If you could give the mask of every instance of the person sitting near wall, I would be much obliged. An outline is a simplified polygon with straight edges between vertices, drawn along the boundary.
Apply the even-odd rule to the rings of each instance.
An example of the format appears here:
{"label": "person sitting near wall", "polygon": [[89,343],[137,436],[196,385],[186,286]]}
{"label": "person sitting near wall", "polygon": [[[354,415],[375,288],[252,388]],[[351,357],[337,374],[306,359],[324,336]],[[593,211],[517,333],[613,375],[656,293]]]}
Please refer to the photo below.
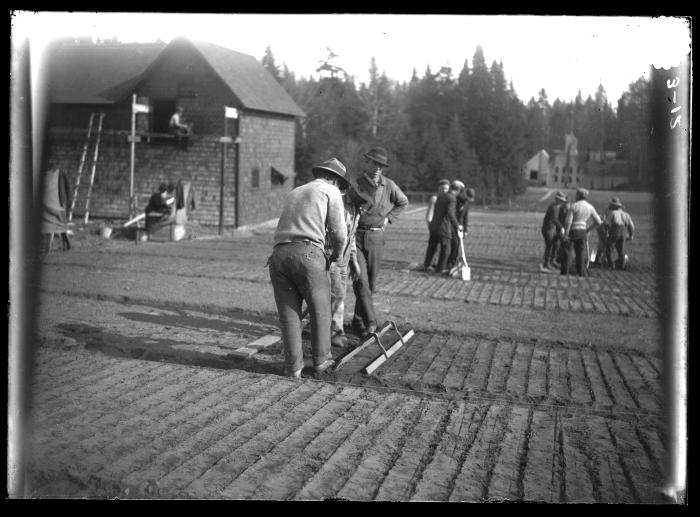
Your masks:
{"label": "person sitting near wall", "polygon": [[185,123],[184,112],[184,108],[178,105],[176,112],[171,117],[169,123],[169,130],[175,137],[175,142],[178,147],[186,151],[188,147],[189,135],[192,134],[192,124]]}
{"label": "person sitting near wall", "polygon": [[158,230],[174,221],[174,196],[175,186],[171,183],[167,185],[162,183],[158,186],[158,191],[152,194],[145,209],[146,219],[146,229],[149,237]]}

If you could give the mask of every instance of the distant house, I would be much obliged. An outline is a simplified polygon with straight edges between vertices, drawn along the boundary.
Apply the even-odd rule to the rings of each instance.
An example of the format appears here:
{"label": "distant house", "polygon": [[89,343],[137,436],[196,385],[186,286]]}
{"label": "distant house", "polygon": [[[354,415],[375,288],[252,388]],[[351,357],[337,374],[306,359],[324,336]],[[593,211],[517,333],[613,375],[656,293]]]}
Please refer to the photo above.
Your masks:
{"label": "distant house", "polygon": [[549,168],[550,157],[546,150],[542,149],[526,162],[522,169],[524,179],[529,185],[536,186],[542,186],[546,185],[550,175]]}
{"label": "distant house", "polygon": [[[284,195],[293,188],[296,120],[306,115],[256,58],[212,44],[179,38],[168,44],[116,44],[60,43],[51,51],[48,80],[50,106],[48,119],[50,160],[66,170],[73,183],[84,151],[90,113],[105,113],[90,212],[95,217],[125,217],[129,210],[131,147],[128,137],[131,129],[132,100],[150,107],[149,113],[136,114],[137,131],[141,138],[135,146],[135,192],[143,199],[163,181],[190,180],[195,188],[199,202],[194,218],[203,224],[217,224],[219,220],[220,193],[223,179],[224,197],[223,225],[238,228],[276,218]],[[186,120],[194,124],[194,132],[187,151],[177,148],[167,133],[168,120],[178,105],[184,107]],[[219,138],[224,135],[239,137],[238,144],[223,146]],[[225,107],[235,108],[238,119],[224,118]]]}
{"label": "distant house", "polygon": [[578,141],[574,134],[571,132],[565,135],[565,144],[564,149],[554,150],[551,156],[543,149],[539,151],[523,165],[522,170],[523,177],[531,186],[545,186],[551,188],[572,188],[585,187],[591,189],[613,189],[628,183],[631,171],[629,161],[617,160],[615,152],[600,152],[590,151],[579,154],[578,147]]}
{"label": "distant house", "polygon": [[552,163],[550,169],[551,174],[547,186],[554,188],[562,187],[565,188],[576,188],[583,185],[584,172],[579,159],[578,144],[578,140],[573,132],[565,134],[565,145],[563,150],[554,150],[552,158]]}

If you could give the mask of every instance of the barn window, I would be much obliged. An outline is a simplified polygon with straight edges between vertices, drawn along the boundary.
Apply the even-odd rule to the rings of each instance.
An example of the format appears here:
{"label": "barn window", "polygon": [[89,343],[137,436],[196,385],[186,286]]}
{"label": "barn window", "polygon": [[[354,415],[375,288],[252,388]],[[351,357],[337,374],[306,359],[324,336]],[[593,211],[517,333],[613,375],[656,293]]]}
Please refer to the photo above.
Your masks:
{"label": "barn window", "polygon": [[256,168],[254,168],[251,173],[251,188],[255,189],[259,189],[260,187],[260,170]]}
{"label": "barn window", "polygon": [[292,178],[296,175],[294,172],[283,167],[275,166],[270,166],[270,182],[272,187],[278,187],[283,185],[287,179]]}
{"label": "barn window", "polygon": [[555,172],[557,173],[559,172],[559,168],[557,165],[555,168]]}
{"label": "barn window", "polygon": [[530,170],[530,180],[537,180],[538,175],[538,171],[536,170]]}

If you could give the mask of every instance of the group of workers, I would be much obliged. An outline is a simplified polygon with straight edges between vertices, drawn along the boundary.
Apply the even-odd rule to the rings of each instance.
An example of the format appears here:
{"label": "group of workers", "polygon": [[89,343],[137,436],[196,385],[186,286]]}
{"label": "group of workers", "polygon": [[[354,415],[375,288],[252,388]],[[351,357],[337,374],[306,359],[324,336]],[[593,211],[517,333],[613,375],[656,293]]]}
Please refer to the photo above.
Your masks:
{"label": "group of workers", "polygon": [[[590,255],[587,234],[596,229],[598,236],[598,245],[593,263],[598,266],[606,266],[611,269],[627,269],[627,257],[624,248],[626,240],[633,241],[635,229],[631,216],[626,212],[618,197],[613,197],[601,217],[591,203],[587,201],[589,191],[580,187],[576,192],[576,200],[570,203],[566,194],[560,190],[555,193],[553,203],[546,209],[541,230],[545,246],[543,261],[539,269],[543,272],[554,272],[558,269],[561,275],[568,275],[572,269],[572,260],[576,276],[589,276]],[[613,262],[613,249],[617,252],[616,260]]]}
{"label": "group of workers", "polygon": [[272,253],[268,260],[269,272],[278,313],[285,358],[285,375],[299,379],[304,366],[302,344],[302,324],[306,311],[301,310],[305,301],[309,315],[313,368],[314,372],[322,372],[334,365],[330,346],[344,346],[347,341],[343,323],[346,282],[351,277],[356,301],[352,322],[353,330],[363,337],[377,332],[377,321],[373,301],[385,240],[384,231],[408,205],[408,199],[395,182],[383,174],[389,164],[386,149],[375,146],[363,155],[365,161],[362,172],[355,181],[338,158],[332,158],[312,168],[313,180],[292,190],[287,196],[274,235]]}
{"label": "group of workers", "polygon": [[460,241],[466,237],[467,233],[470,204],[475,201],[475,190],[471,188],[466,188],[463,182],[457,180],[451,181],[442,178],[438,183],[438,191],[436,195],[431,196],[426,214],[426,220],[429,232],[429,239],[423,264],[417,269],[430,273],[448,275],[459,259]]}
{"label": "group of workers", "polygon": [[[304,317],[309,314],[313,371],[322,372],[335,364],[331,352],[331,346],[344,346],[347,342],[344,330],[344,300],[347,282],[351,279],[356,301],[351,325],[358,335],[365,337],[378,331],[373,301],[385,240],[384,231],[408,205],[407,197],[396,184],[382,173],[388,166],[387,151],[377,146],[364,154],[364,168],[355,180],[338,158],[332,158],[312,168],[314,179],[288,193],[274,234],[272,255],[268,258],[269,273],[278,313],[285,358],[285,375],[299,379],[304,366],[302,335]],[[624,241],[634,239],[634,224],[617,196],[612,199],[602,218],[587,200],[588,190],[579,187],[572,203],[563,191],[555,192],[554,201],[545,213],[542,229],[545,245],[542,271],[554,271],[557,267],[563,275],[574,269],[578,276],[588,275],[588,233],[595,229],[599,232],[600,251],[597,258],[618,269],[625,269]],[[469,209],[475,198],[475,191],[460,181],[439,181],[438,192],[431,198],[426,216],[429,232],[429,241],[421,270],[447,275],[458,260],[460,242],[467,234]],[[617,251],[617,260],[613,263],[612,248]]]}

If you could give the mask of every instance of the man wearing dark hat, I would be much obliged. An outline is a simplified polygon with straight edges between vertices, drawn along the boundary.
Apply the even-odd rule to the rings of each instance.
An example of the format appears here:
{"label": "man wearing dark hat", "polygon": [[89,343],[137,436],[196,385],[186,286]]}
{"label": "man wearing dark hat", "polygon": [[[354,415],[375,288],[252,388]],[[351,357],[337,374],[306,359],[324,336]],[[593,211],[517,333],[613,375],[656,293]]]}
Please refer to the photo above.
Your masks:
{"label": "man wearing dark hat", "polygon": [[356,298],[353,325],[357,331],[371,333],[376,330],[377,322],[374,313],[372,297],[375,289],[385,242],[384,230],[387,223],[392,223],[408,205],[408,199],[394,181],[384,176],[383,172],[388,166],[387,151],[381,147],[374,147],[364,154],[365,163],[363,172],[358,179],[354,187],[357,192],[366,202],[359,219],[356,236],[357,257],[361,272],[353,282],[353,289]]}
{"label": "man wearing dark hat", "polygon": [[[568,212],[565,227],[565,234],[563,243],[566,250],[564,261],[561,266],[561,274],[568,274],[570,259],[572,252],[575,253],[576,272],[578,276],[587,276],[588,242],[587,237],[589,232],[597,228],[602,222],[594,207],[586,199],[588,196],[588,191],[582,187],[576,190],[576,201],[572,203]],[[593,220],[592,224],[588,227],[588,220]]]}
{"label": "man wearing dark hat", "polygon": [[543,221],[541,231],[545,244],[545,248],[543,261],[539,271],[548,272],[557,268],[557,264],[555,264],[555,260],[559,255],[559,248],[564,231],[564,227],[560,221],[560,211],[568,199],[565,193],[561,191],[557,191],[554,197],[554,200],[547,209]]}
{"label": "man wearing dark hat", "polygon": [[[302,347],[302,302],[306,302],[310,315],[312,356],[315,372],[321,372],[334,364],[330,351],[331,303],[329,273],[330,263],[337,261],[343,252],[347,241],[347,231],[344,219],[343,201],[340,189],[346,187],[346,169],[338,159],[332,158],[313,168],[312,173],[315,179],[293,190],[287,195],[274,237],[274,246],[269,262],[269,271],[278,312],[285,357],[285,374],[295,378],[300,378],[304,363]],[[325,251],[326,245],[332,250],[329,257]]]}
{"label": "man wearing dark hat", "polygon": [[[633,240],[634,236],[634,224],[629,214],[625,211],[623,206],[618,197],[613,197],[610,203],[608,212],[605,218],[604,223],[608,229],[607,245],[605,250],[607,263],[609,268],[625,269],[626,263],[624,250],[625,234],[625,229],[628,234],[628,240]],[[617,254],[617,260],[613,264],[612,257],[612,247],[615,247]]]}

